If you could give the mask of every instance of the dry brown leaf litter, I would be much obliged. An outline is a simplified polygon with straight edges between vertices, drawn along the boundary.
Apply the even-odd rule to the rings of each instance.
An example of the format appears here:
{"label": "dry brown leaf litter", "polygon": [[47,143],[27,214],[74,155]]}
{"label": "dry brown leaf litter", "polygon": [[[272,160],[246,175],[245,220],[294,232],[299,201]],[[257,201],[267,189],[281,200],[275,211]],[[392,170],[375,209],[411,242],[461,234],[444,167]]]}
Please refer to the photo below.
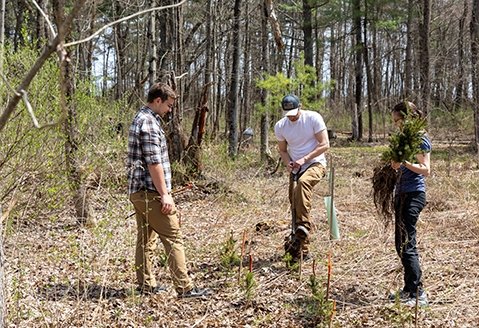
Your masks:
{"label": "dry brown leaf litter", "polygon": [[[134,287],[133,259],[136,228],[134,218],[125,218],[133,211],[125,195],[114,195],[100,187],[93,191],[97,226],[78,228],[69,216],[49,217],[46,209],[38,209],[47,215],[34,220],[28,219],[30,209],[11,226],[6,238],[6,267],[8,319],[7,327],[291,327],[296,326],[311,327],[315,317],[307,310],[312,301],[308,280],[312,272],[312,262],[304,263],[300,281],[298,272],[288,270],[282,260],[282,243],[289,230],[289,210],[286,177],[282,171],[272,176],[255,166],[229,175],[215,170],[207,171],[206,175],[218,181],[219,189],[206,194],[205,188],[195,187],[178,195],[176,199],[180,211],[190,273],[196,284],[211,288],[215,294],[207,300],[176,300],[168,273],[158,263],[156,270],[159,283],[170,288],[168,292],[153,296],[142,297],[131,295]],[[312,251],[316,259],[316,273],[322,281],[326,281],[326,265],[328,250],[332,251],[333,271],[331,283],[331,296],[337,304],[333,327],[401,327],[400,314],[387,300],[388,290],[401,287],[401,267],[394,250],[392,229],[385,230],[378,219],[371,198],[371,182],[372,168],[380,153],[345,147],[331,149],[336,171],[335,199],[342,238],[339,242],[329,242],[322,198],[326,189],[324,185],[318,186],[313,209],[315,228]],[[450,162],[433,158],[433,176],[428,179],[428,204],[419,223],[419,247],[424,274],[424,282],[432,305],[418,312],[418,327],[478,327],[479,289],[479,173],[477,167],[463,162]],[[238,268],[226,269],[221,267],[220,250],[232,231],[236,240],[238,254],[244,230],[248,232],[246,252],[253,254],[256,285],[252,299],[248,301],[238,279]],[[410,320],[404,327],[415,327]],[[245,258],[243,265],[245,271],[248,265]]]}

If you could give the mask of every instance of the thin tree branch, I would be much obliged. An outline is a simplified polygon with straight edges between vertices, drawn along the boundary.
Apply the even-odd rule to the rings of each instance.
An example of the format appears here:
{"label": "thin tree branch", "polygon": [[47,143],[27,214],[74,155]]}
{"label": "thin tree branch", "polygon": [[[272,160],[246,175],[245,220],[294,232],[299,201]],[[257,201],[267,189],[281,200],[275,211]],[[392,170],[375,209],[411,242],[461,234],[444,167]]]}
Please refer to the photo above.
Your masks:
{"label": "thin tree branch", "polygon": [[154,11],[162,10],[164,9],[168,9],[181,6],[182,4],[186,2],[186,0],[183,0],[179,2],[179,3],[171,5],[156,7],[144,10],[125,17],[112,22],[104,26],[88,37],[84,39],[76,41],[71,42],[64,44],[64,47],[67,47],[80,44],[89,41],[102,32],[106,29],[112,26],[140,15]]}
{"label": "thin tree branch", "polygon": [[56,37],[57,33],[55,31],[53,26],[45,12],[42,9],[37,3],[35,0],[31,0],[34,4],[41,14],[45,19],[48,24],[49,27],[51,31],[53,37]]}
{"label": "thin tree branch", "polygon": [[75,1],[75,5],[67,19],[65,19],[65,23],[58,27],[58,32],[57,36],[46,44],[42,52],[28,72],[16,90],[13,97],[9,101],[0,116],[0,133],[6,125],[6,123],[14,111],[22,96],[21,91],[23,90],[27,90],[33,79],[52,53],[56,51],[63,41],[65,36],[70,32],[73,21],[80,12],[82,7],[87,0],[79,0]]}
{"label": "thin tree branch", "polygon": [[3,72],[0,71],[0,75],[8,89],[10,89],[11,92],[18,96],[20,96],[20,94],[16,92],[14,88],[10,85],[7,79],[3,73]]}

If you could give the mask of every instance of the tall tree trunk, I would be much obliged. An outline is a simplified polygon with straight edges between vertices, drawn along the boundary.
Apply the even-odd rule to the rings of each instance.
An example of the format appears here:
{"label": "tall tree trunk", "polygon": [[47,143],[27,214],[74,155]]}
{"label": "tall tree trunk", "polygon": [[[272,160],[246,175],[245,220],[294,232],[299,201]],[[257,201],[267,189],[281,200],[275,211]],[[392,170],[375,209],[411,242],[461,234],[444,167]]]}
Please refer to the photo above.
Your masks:
{"label": "tall tree trunk", "polygon": [[464,61],[465,57],[464,52],[465,25],[466,20],[469,9],[469,0],[464,0],[464,8],[463,13],[459,21],[459,30],[458,45],[457,43],[458,49],[458,60],[457,60],[459,67],[458,77],[456,86],[456,90],[454,102],[454,107],[461,107],[463,103],[464,91],[464,82],[465,74]]}
{"label": "tall tree trunk", "polygon": [[1,0],[0,15],[0,74],[3,74],[3,70],[4,52],[5,29],[5,16],[6,0]]}
{"label": "tall tree trunk", "polygon": [[[129,24],[116,24],[113,28],[114,33],[115,49],[115,55],[116,63],[115,67],[116,71],[116,81],[114,99],[121,99],[124,95],[126,91],[127,79],[126,71],[127,69],[126,65],[127,63],[127,43],[129,32]],[[115,18],[119,17],[123,15],[124,9],[121,2],[114,2],[114,12]]]}
{"label": "tall tree trunk", "polygon": [[[156,16],[157,14],[154,10],[150,15],[150,21],[148,29],[147,38],[149,45],[149,58],[148,73],[149,87],[151,88],[155,82],[157,78],[157,51],[156,20]],[[152,8],[157,6],[157,0],[151,0],[150,5]]]}
{"label": "tall tree trunk", "polygon": [[420,25],[419,31],[420,45],[420,75],[421,97],[420,107],[426,116],[429,122],[430,118],[429,114],[430,110],[430,64],[429,40],[430,28],[430,0],[423,0],[422,5],[422,19]]}
{"label": "tall tree trunk", "polygon": [[[363,68],[362,64],[363,52],[362,33],[361,14],[361,4],[360,0],[353,0],[353,17],[355,33],[355,103],[355,113],[353,113],[353,127],[356,126],[356,130],[354,127],[352,132],[353,132],[352,138],[355,140],[362,140],[362,90]],[[355,121],[357,117],[357,121]]]}
{"label": "tall tree trunk", "polygon": [[331,91],[330,102],[336,106],[337,106],[339,102],[339,94],[338,90],[340,90],[339,79],[339,65],[337,64],[339,59],[338,42],[336,38],[335,28],[334,25],[330,28],[330,54],[329,59],[330,73],[330,77],[331,81],[335,81]]}
{"label": "tall tree trunk", "polygon": [[[92,76],[93,64],[93,53],[94,49],[92,40],[87,42],[79,44],[76,50],[76,56],[78,59],[78,67],[79,79],[87,81],[91,81]],[[93,0],[91,11],[90,9],[91,15],[87,24],[88,24],[87,35],[92,35],[95,31],[95,24],[97,11],[96,8],[97,3]],[[78,35],[82,35],[82,26],[77,26],[78,31]]]}
{"label": "tall tree trunk", "polygon": [[[6,297],[4,286],[4,259],[3,236],[3,217],[2,206],[0,203],[0,226],[1,230],[0,235],[0,327],[4,327],[5,321],[5,295]],[[5,19],[5,8],[6,2],[5,0],[1,0],[0,15],[0,74],[3,74],[3,68],[4,46],[4,41]]]}
{"label": "tall tree trunk", "polygon": [[474,118],[474,128],[475,132],[474,149],[477,154],[479,154],[479,0],[473,0],[472,9],[472,16],[470,25],[471,43],[471,54],[472,76],[472,92],[473,96]]}
{"label": "tall tree trunk", "polygon": [[[3,237],[3,222],[0,221],[0,226],[2,229],[2,233],[0,233],[0,327],[4,328],[5,324],[5,313],[6,308],[5,295],[6,297],[4,282],[4,266],[5,260],[4,256]],[[3,218],[2,208],[0,204],[0,219],[4,219]]]}
{"label": "tall tree trunk", "polygon": [[228,98],[228,114],[229,132],[228,138],[229,142],[228,153],[231,158],[235,158],[237,154],[238,142],[238,104],[239,82],[240,54],[241,43],[240,30],[241,0],[235,0],[234,13],[234,22],[232,39],[233,45],[233,52],[231,76],[231,81]]}
{"label": "tall tree trunk", "polygon": [[188,178],[195,178],[201,175],[202,171],[201,152],[201,145],[204,134],[206,130],[206,115],[208,111],[208,103],[210,91],[210,84],[205,84],[198,104],[196,110],[192,126],[191,134],[186,149],[186,153],[182,160],[186,165]]}
{"label": "tall tree trunk", "polygon": [[25,7],[25,3],[23,1],[19,1],[16,6],[14,6],[16,22],[13,44],[14,51],[16,52],[21,44],[23,44],[22,25],[24,24],[25,14],[27,11]]}
{"label": "tall tree trunk", "polygon": [[[243,59],[243,75],[242,90],[242,95],[240,105],[240,118],[239,122],[240,126],[239,131],[241,132],[240,136],[243,137],[242,132],[248,127],[250,120],[250,91],[251,71],[252,73],[251,66],[252,55],[251,52],[251,41],[252,39],[250,35],[250,20],[246,20],[244,27],[244,32],[242,33],[244,36]],[[244,11],[249,12],[248,2],[246,1]]]}
{"label": "tall tree trunk", "polygon": [[[82,182],[81,172],[79,167],[78,156],[78,150],[79,146],[77,130],[77,113],[75,104],[72,100],[74,92],[74,75],[72,69],[70,54],[66,50],[59,48],[58,53],[60,60],[60,74],[59,78],[60,90],[60,101],[61,107],[66,116],[63,127],[65,138],[65,142],[64,146],[66,171],[70,183],[70,187],[73,197],[73,201],[77,222],[81,224],[92,223],[89,211],[89,201],[86,187]],[[62,26],[65,21],[65,0],[53,0],[54,15],[57,26]]]}
{"label": "tall tree trunk", "polygon": [[[45,28],[46,27],[45,23],[45,19],[44,17],[38,9],[36,17],[36,39],[40,41],[39,46],[41,41],[46,39]],[[37,0],[37,3],[40,8],[45,12],[46,12],[45,7],[46,7],[45,0]]]}
{"label": "tall tree trunk", "polygon": [[303,0],[303,26],[304,44],[304,48],[305,64],[310,66],[314,66],[313,48],[312,31],[312,9],[310,3],[309,5],[309,0]]}
{"label": "tall tree trunk", "polygon": [[369,58],[368,44],[367,33],[368,11],[367,4],[366,0],[365,7],[365,14],[363,31],[364,39],[364,44],[363,48],[364,52],[364,61],[366,70],[367,86],[367,94],[368,106],[367,104],[368,112],[368,142],[373,142],[373,113],[372,109],[373,105],[372,96],[372,91],[374,87],[371,74],[371,68]]}
{"label": "tall tree trunk", "polygon": [[415,0],[408,0],[407,20],[406,33],[406,47],[405,52],[404,75],[404,98],[410,98],[412,91],[412,72],[413,62],[412,58],[413,38],[412,40],[413,18],[414,12],[413,12]]}
{"label": "tall tree trunk", "polygon": [[[268,43],[268,35],[267,24],[271,10],[270,11],[269,7],[273,3],[264,0],[262,4],[263,13],[261,23],[261,71],[268,73],[270,72],[270,65]],[[262,161],[264,161],[268,158],[269,154],[269,116],[270,116],[268,111],[266,111],[261,114],[260,125],[260,156]],[[266,104],[267,92],[265,89],[260,89],[260,101],[263,106]]]}

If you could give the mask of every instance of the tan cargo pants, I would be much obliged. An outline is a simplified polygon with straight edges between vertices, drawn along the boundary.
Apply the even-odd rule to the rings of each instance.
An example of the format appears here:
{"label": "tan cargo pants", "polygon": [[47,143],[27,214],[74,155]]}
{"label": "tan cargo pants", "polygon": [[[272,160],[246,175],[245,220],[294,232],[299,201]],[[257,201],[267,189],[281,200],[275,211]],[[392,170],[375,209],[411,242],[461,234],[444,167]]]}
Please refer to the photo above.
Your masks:
{"label": "tan cargo pants", "polygon": [[168,265],[172,278],[176,290],[181,293],[189,290],[193,287],[191,279],[188,277],[185,259],[185,254],[183,242],[183,238],[181,233],[178,219],[176,215],[176,208],[170,215],[166,215],[161,212],[161,207],[160,196],[157,192],[145,191],[140,191],[130,195],[130,200],[135,208],[137,224],[137,239],[135,257],[135,270],[139,287],[143,288],[148,287],[156,287],[157,283],[152,268],[152,260],[153,254],[157,247],[158,236],[164,246],[168,261]]}
{"label": "tan cargo pants", "polygon": [[[313,187],[326,175],[326,169],[321,163],[314,163],[306,169],[306,171],[302,173],[297,182],[296,188],[293,191],[293,181],[292,176],[290,176],[289,187],[289,199],[295,210],[295,227],[301,226],[305,227],[309,232],[311,228],[311,214]],[[304,240],[303,250],[307,251],[309,242],[309,237]]]}

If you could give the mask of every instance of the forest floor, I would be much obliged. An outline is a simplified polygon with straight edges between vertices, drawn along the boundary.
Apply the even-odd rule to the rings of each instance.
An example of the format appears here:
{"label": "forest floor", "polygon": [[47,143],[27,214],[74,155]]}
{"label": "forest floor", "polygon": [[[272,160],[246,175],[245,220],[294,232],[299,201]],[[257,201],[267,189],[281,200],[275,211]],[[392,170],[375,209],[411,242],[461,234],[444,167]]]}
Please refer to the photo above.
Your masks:
{"label": "forest floor", "polygon": [[[123,162],[114,163],[115,172],[104,172],[97,187],[90,190],[94,203],[95,227],[77,226],[74,219],[52,204],[30,205],[6,226],[5,249],[6,257],[7,327],[327,327],[479,327],[479,168],[467,146],[452,147],[434,143],[432,158],[432,175],[427,180],[428,202],[418,224],[418,245],[423,271],[423,278],[430,302],[430,307],[415,309],[388,302],[389,291],[402,287],[402,274],[400,262],[395,252],[392,226],[385,228],[374,207],[371,190],[372,173],[383,148],[373,144],[333,145],[329,152],[335,171],[334,196],[341,237],[339,241],[330,241],[323,198],[328,193],[327,180],[320,182],[314,195],[313,218],[315,224],[311,247],[314,258],[298,268],[287,268],[283,259],[283,242],[290,229],[290,215],[287,197],[287,175],[282,167],[273,175],[270,168],[256,165],[257,152],[254,148],[243,151],[235,165],[217,159],[216,149],[205,149],[205,181],[199,181],[190,188],[174,195],[180,214],[190,275],[198,286],[211,288],[214,295],[205,299],[177,299],[169,274],[162,264],[163,248],[159,246],[155,270],[159,283],[169,290],[153,296],[139,296],[132,293],[135,286],[133,266],[136,226],[132,208],[123,190],[112,191],[108,186],[108,176],[113,175],[123,178]],[[233,235],[235,252],[239,257],[244,236],[246,247],[240,277],[238,265],[225,266],[224,248]],[[247,291],[245,284],[249,253],[253,261],[253,278],[256,284]],[[330,301],[325,300],[329,253],[332,265],[329,295]],[[309,278],[314,274],[321,285],[314,298]],[[335,312],[331,312],[332,299],[335,303]]]}

